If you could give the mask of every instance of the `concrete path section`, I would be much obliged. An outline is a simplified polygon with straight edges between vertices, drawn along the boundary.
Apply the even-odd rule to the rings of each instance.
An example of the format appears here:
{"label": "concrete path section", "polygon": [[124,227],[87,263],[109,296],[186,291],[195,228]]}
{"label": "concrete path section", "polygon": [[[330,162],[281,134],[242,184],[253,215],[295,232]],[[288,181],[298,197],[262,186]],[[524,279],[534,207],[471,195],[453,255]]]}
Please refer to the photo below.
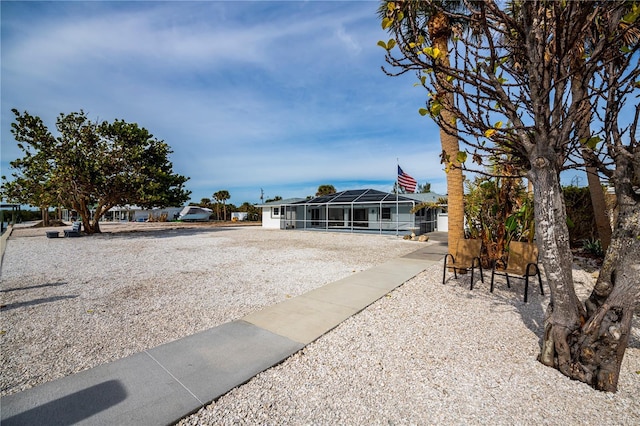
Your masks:
{"label": "concrete path section", "polygon": [[351,316],[359,312],[380,298],[422,271],[430,264],[426,261],[400,258],[327,285],[292,299],[280,303],[244,317],[245,321],[305,345],[315,340]]}
{"label": "concrete path section", "polygon": [[171,424],[246,382],[259,373],[279,363],[433,264],[440,261],[446,252],[446,243],[436,241],[443,236],[436,235],[434,240],[414,252],[251,314],[241,319],[148,350],[134,355],[47,383],[0,399],[1,422],[2,426],[43,424],[56,425],[78,424],[97,425],[148,425]]}
{"label": "concrete path section", "polygon": [[58,425],[77,424],[100,425],[150,425],[169,424],[196,410],[263,371],[280,362],[305,346],[242,321],[234,321],[137,354],[35,387],[1,399],[2,425]]}

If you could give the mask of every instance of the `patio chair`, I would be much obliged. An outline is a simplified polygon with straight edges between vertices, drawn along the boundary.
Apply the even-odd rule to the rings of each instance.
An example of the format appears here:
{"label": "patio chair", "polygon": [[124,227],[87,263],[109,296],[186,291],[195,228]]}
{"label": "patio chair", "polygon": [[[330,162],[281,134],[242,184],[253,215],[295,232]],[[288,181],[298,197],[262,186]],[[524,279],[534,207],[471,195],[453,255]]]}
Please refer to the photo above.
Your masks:
{"label": "patio chair", "polygon": [[529,277],[537,275],[541,292],[544,295],[540,271],[538,265],[538,249],[535,244],[526,242],[515,242],[511,241],[509,245],[508,259],[506,269],[502,270],[496,270],[495,265],[495,261],[492,271],[490,291],[493,292],[495,275],[505,275],[507,284],[510,289],[510,277],[520,279],[524,279],[525,283],[524,292],[524,302],[527,303],[528,297],[528,291]]}
{"label": "patio chair", "polygon": [[79,221],[75,221],[77,222],[73,222],[72,228],[64,230],[64,237],[80,237],[81,235],[81,222]]}
{"label": "patio chair", "polygon": [[446,273],[447,269],[453,270],[455,279],[457,279],[457,271],[465,272],[470,269],[471,271],[471,282],[470,289],[473,290],[475,268],[480,268],[481,280],[484,283],[483,273],[480,258],[482,243],[482,239],[460,239],[457,243],[454,253],[448,253],[444,259],[443,284],[445,284],[446,278]]}

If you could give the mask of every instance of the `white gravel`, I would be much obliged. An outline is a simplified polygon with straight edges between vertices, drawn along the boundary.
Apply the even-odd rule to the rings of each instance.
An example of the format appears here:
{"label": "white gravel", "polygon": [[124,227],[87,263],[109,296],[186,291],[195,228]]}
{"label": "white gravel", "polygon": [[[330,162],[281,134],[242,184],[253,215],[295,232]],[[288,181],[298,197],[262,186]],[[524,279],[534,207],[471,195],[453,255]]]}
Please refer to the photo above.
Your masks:
{"label": "white gravel", "polygon": [[[521,287],[507,289],[502,280],[493,294],[488,293],[488,283],[479,283],[469,292],[468,277],[441,285],[441,268],[437,264],[286,360],[181,421],[180,425],[257,424],[573,424],[640,425],[640,326],[637,316],[622,367],[618,392],[614,395],[596,391],[536,362],[544,308],[549,300],[533,285],[528,305],[522,303]],[[1,341],[2,395],[8,394],[209,328],[417,249],[420,244],[389,236],[244,229],[226,229],[166,231],[160,233],[112,234],[74,239],[48,240],[41,235],[9,239],[1,274]],[[588,267],[573,270],[581,295],[587,295],[593,278]]]}
{"label": "white gravel", "polygon": [[[128,230],[130,226],[104,224],[102,235],[68,238],[46,239],[44,229],[15,229],[8,242],[1,269],[0,316],[0,339],[1,395],[6,395],[150,348],[237,319],[262,308],[301,294],[417,249],[419,243],[405,241],[395,236],[268,230],[258,227],[218,228],[198,226],[192,229],[169,229],[147,232],[114,232]],[[159,225],[139,224],[134,229],[154,229]]]}
{"label": "white gravel", "polygon": [[[612,394],[596,391],[584,384],[572,380],[536,361],[542,329],[543,309],[549,297],[540,297],[537,288],[527,305],[522,303],[521,294],[507,289],[504,284],[491,295],[488,284],[479,283],[469,292],[468,278],[441,285],[441,266],[435,265],[424,272],[277,366],[266,371],[180,422],[180,426],[203,425],[256,424],[279,425],[320,424],[360,425],[364,424],[531,425],[639,425],[640,419],[640,321],[636,318],[633,336],[623,362],[618,393]],[[578,283],[591,281],[589,275],[581,270],[574,270]]]}

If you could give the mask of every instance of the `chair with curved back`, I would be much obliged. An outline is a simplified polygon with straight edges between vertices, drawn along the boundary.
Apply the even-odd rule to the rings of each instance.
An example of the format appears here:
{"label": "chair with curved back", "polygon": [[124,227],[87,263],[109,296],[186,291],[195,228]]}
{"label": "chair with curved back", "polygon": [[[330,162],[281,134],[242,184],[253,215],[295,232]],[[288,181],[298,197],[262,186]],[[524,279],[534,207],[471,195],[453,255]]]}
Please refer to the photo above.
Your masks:
{"label": "chair with curved back", "polygon": [[445,284],[446,278],[446,273],[447,269],[453,270],[455,279],[457,279],[457,271],[465,272],[470,269],[471,271],[471,282],[470,289],[473,290],[474,278],[474,269],[479,267],[481,276],[481,281],[484,282],[482,267],[480,259],[482,244],[482,239],[462,239],[458,241],[454,252],[446,254],[444,259],[443,284]]}
{"label": "chair with curved back", "polygon": [[495,261],[492,270],[490,290],[493,293],[495,275],[504,275],[506,278],[507,286],[511,289],[509,277],[516,278],[525,280],[524,297],[524,303],[527,303],[528,297],[528,291],[529,277],[537,275],[541,292],[544,295],[540,271],[538,265],[538,249],[535,244],[526,242],[518,242],[512,241],[509,245],[508,259],[506,268],[503,270],[496,270],[495,265]]}

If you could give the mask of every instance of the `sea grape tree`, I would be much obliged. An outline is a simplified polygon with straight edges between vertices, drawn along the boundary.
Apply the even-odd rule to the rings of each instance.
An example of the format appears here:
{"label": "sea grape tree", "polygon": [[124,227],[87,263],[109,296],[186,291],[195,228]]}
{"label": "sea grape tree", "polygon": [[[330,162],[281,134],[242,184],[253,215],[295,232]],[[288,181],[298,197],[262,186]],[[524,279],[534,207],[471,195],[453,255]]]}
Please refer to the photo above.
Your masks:
{"label": "sea grape tree", "polygon": [[[128,123],[123,120],[92,122],[83,111],[59,115],[56,124],[58,136],[54,137],[38,117],[13,109],[16,120],[12,125],[12,132],[25,157],[10,163],[14,171],[12,180],[5,179],[5,187],[12,190],[4,195],[10,198],[20,194],[19,202],[34,204],[45,194],[49,203],[75,210],[82,217],[85,233],[100,233],[99,220],[110,208],[129,204],[147,208],[180,205],[188,199],[190,192],[183,188],[188,178],[174,173],[172,164],[168,158],[172,151],[165,142],[154,138],[148,131],[134,123]],[[21,188],[21,193],[16,191],[17,186]]]}

